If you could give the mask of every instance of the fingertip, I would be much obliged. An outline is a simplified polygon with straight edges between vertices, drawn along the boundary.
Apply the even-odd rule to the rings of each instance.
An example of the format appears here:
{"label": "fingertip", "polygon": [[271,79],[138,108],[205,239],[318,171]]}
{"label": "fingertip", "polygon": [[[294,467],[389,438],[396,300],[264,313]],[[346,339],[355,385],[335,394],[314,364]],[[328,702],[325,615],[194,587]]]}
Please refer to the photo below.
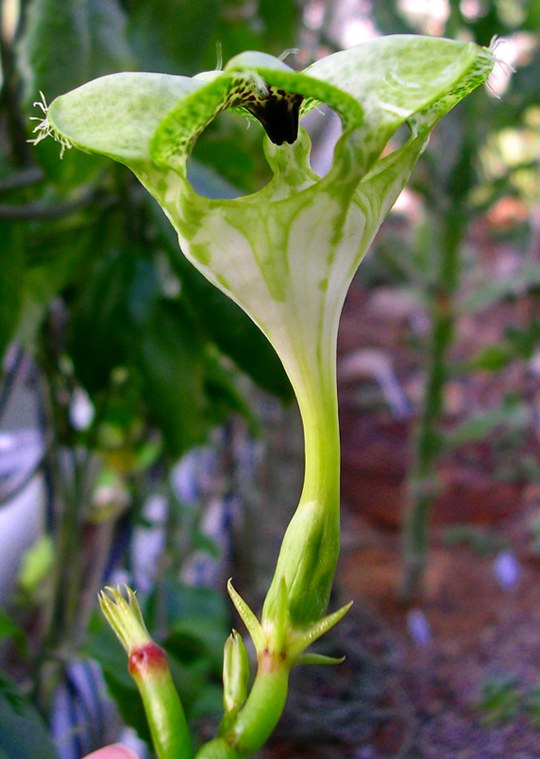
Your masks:
{"label": "fingertip", "polygon": [[114,744],[109,746],[99,749],[86,756],[84,759],[140,759],[132,750],[121,744]]}

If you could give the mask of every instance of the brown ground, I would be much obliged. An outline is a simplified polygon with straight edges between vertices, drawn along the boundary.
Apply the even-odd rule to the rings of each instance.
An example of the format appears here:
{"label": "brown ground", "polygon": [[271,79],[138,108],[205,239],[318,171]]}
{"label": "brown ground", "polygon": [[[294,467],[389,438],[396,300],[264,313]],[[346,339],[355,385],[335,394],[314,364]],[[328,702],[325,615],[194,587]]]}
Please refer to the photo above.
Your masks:
{"label": "brown ground", "polygon": [[[503,431],[488,440],[470,444],[441,460],[440,473],[443,489],[434,515],[432,544],[424,596],[408,609],[396,599],[401,575],[399,526],[404,480],[410,448],[411,420],[390,414],[370,373],[383,360],[390,361],[401,386],[414,407],[423,387],[420,356],[408,346],[412,323],[423,328],[418,306],[388,289],[364,292],[355,286],[347,303],[342,326],[340,361],[361,348],[356,374],[341,383],[343,443],[344,545],[338,583],[340,600],[355,598],[355,606],[334,640],[327,643],[333,652],[346,651],[347,661],[339,668],[307,668],[300,670],[292,689],[291,703],[273,747],[264,754],[265,759],[383,759],[396,756],[412,759],[531,759],[540,756],[540,718],[540,697],[534,702],[534,688],[540,684],[540,539],[535,540],[535,522],[540,531],[540,488],[525,477],[522,462],[539,460],[534,426],[513,434]],[[481,372],[452,380],[447,388],[445,421],[449,427],[477,411],[498,407],[505,392],[513,391],[534,411],[537,380],[531,368],[522,361],[497,374]],[[460,321],[452,361],[462,359],[482,345],[500,340],[504,326],[529,320],[534,304],[517,301]],[[500,688],[508,681],[507,697],[496,702],[509,706],[510,718],[497,721],[495,708],[482,711],[478,702],[487,683]],[[516,559],[520,573],[512,587],[504,588],[495,571],[495,558],[506,548]],[[472,527],[457,545],[450,542],[447,527],[465,523]],[[411,629],[415,621],[420,630],[415,637]]]}

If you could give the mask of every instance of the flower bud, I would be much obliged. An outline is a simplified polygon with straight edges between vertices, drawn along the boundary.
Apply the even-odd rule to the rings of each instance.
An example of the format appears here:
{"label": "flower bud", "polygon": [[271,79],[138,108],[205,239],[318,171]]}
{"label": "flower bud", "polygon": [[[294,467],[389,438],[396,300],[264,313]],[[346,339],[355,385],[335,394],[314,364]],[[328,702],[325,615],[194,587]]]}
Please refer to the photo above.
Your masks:
{"label": "flower bud", "polygon": [[247,652],[242,637],[237,631],[233,630],[226,642],[224,649],[223,672],[224,694],[223,693],[224,707],[226,715],[237,712],[243,705],[247,697],[250,673],[250,669]]}
{"label": "flower bud", "polygon": [[135,593],[126,586],[123,594],[121,589],[108,587],[99,593],[99,603],[106,618],[127,653],[129,658],[128,669],[135,682],[142,699],[156,753],[158,757],[191,756],[191,739],[185,715],[168,666],[166,652],[153,641],[146,627]]}

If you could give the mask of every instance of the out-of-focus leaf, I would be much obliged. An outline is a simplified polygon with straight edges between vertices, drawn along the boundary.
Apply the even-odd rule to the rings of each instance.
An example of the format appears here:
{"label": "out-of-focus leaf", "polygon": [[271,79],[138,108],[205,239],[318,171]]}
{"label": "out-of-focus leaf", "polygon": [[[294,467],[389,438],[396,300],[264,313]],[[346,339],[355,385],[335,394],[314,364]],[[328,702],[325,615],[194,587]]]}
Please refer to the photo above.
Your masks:
{"label": "out-of-focus leaf", "polygon": [[472,33],[474,41],[478,44],[488,46],[494,37],[511,31],[504,21],[504,15],[499,12],[499,7],[502,3],[496,2],[485,3],[483,11],[471,22],[467,26],[468,30]]}
{"label": "out-of-focus leaf", "polygon": [[4,640],[7,638],[12,638],[20,649],[24,649],[26,646],[26,634],[11,618],[5,611],[4,609],[0,608],[0,640]]}
{"label": "out-of-focus leaf", "polygon": [[73,316],[70,327],[69,347],[79,377],[88,391],[94,393],[105,388],[109,382],[112,369],[127,362],[134,343],[141,339],[134,330],[142,319],[157,291],[156,273],[152,265],[135,246],[131,248],[124,248],[107,251],[88,274],[80,290],[80,297],[73,303]]}
{"label": "out-of-focus leaf", "polygon": [[263,35],[266,52],[275,55],[281,54],[286,47],[294,46],[296,42],[296,33],[300,12],[300,4],[295,0],[259,0],[258,7],[259,15],[263,25]]}
{"label": "out-of-focus leaf", "polygon": [[220,5],[219,0],[176,0],[172,2],[168,0],[134,0],[130,3],[128,32],[132,47],[135,51],[142,70],[192,75],[202,70],[215,68],[215,43],[221,38],[216,35],[216,26]]}
{"label": "out-of-focus leaf", "polygon": [[[536,727],[540,726],[540,684],[537,684],[524,694],[524,706],[527,713]],[[540,24],[540,17],[539,22]]]}
{"label": "out-of-focus leaf", "polygon": [[[257,191],[267,184],[272,177],[262,149],[263,131],[260,125],[248,122],[245,117],[234,113],[224,112],[206,128],[198,139],[192,155],[199,165],[192,168],[190,163],[190,173],[198,193],[210,197],[232,197]],[[205,174],[201,171],[201,164],[208,169]],[[224,184],[224,178],[229,184]]]}
{"label": "out-of-focus leaf", "polygon": [[524,30],[529,30],[536,33],[540,26],[540,3],[536,0],[528,0],[530,1],[524,4],[524,8],[526,15],[525,19],[522,21],[521,28]]}
{"label": "out-of-focus leaf", "polygon": [[56,250],[52,246],[47,249],[52,253],[50,258],[35,265],[27,267],[23,278],[21,315],[16,336],[26,348],[32,348],[44,317],[54,298],[71,280],[86,252],[86,241],[82,239],[73,239],[70,244],[59,236],[56,240],[58,246]]}
{"label": "out-of-focus leaf", "polygon": [[531,421],[531,415],[525,404],[510,403],[498,409],[475,415],[462,423],[455,429],[446,435],[444,443],[447,449],[467,443],[482,440],[498,428],[517,430],[525,429]]}
{"label": "out-of-focus leaf", "polygon": [[[164,300],[156,264],[135,246],[111,251],[99,261],[81,282],[80,295],[74,302],[68,345],[78,377],[92,395],[109,387],[114,368],[123,366],[136,373],[138,387],[142,384],[143,397],[151,417],[162,432],[168,449],[173,457],[178,456],[192,444],[201,441],[209,426],[220,423],[227,414],[234,410],[250,418],[249,409],[236,387],[233,375],[222,364],[216,350],[211,350],[205,335],[198,334],[193,322],[180,301]],[[134,408],[133,403],[124,410]]]}
{"label": "out-of-focus leaf", "polygon": [[[135,67],[126,39],[124,14],[116,0],[34,0],[29,6],[27,20],[18,50],[18,63],[24,85],[24,100],[28,114],[37,117],[42,115],[37,108],[32,108],[32,103],[40,99],[41,91],[49,103],[56,96],[98,76]],[[58,148],[45,141],[36,146],[35,156],[51,179],[68,187],[87,180],[105,163],[101,158],[76,151],[66,151],[61,161]]]}
{"label": "out-of-focus leaf", "polygon": [[465,545],[475,554],[479,556],[485,556],[505,550],[509,550],[509,544],[507,539],[500,533],[491,531],[473,524],[456,524],[444,528],[442,537],[445,544],[451,547],[458,545]]}
{"label": "out-of-focus leaf", "polygon": [[25,99],[28,104],[38,97],[40,91],[44,93],[49,101],[58,95],[98,76],[132,67],[133,61],[126,42],[124,14],[116,0],[35,0],[30,4],[25,30],[19,45],[19,63],[25,87]]}
{"label": "out-of-focus leaf", "polygon": [[55,549],[52,539],[50,535],[43,535],[29,548],[25,552],[23,556],[18,574],[18,584],[27,594],[33,594],[46,576],[50,576],[53,566]]}
{"label": "out-of-focus leaf", "polygon": [[136,67],[136,62],[128,44],[127,33],[127,20],[118,0],[87,0],[88,14],[88,26],[90,30],[90,66],[92,70],[91,76],[95,77],[122,70],[132,69]]}
{"label": "out-of-focus leaf", "polygon": [[463,313],[475,313],[494,304],[503,299],[514,299],[525,294],[532,289],[540,288],[540,266],[534,263],[523,267],[522,271],[510,277],[494,279],[475,289],[464,301],[461,309]]}
{"label": "out-of-focus leaf", "polygon": [[[33,154],[37,162],[52,182],[66,189],[74,188],[96,177],[103,169],[105,162],[101,157],[84,153],[80,151],[66,150],[61,158],[60,146],[50,140],[44,140],[33,148]],[[34,115],[39,115],[36,109]]]}
{"label": "out-of-focus leaf", "polygon": [[293,0],[265,0],[248,8],[242,0],[201,0],[194,2],[187,0],[155,0],[151,3],[144,0],[132,0],[129,4],[129,34],[131,45],[136,52],[141,67],[145,70],[192,75],[201,71],[215,69],[218,62],[217,43],[221,46],[225,61],[244,50],[261,49],[278,54],[296,42],[296,25],[299,15],[299,4]]}
{"label": "out-of-focus leaf", "polygon": [[165,646],[168,655],[169,667],[177,690],[181,695],[184,709],[188,722],[197,717],[218,717],[222,712],[222,704],[220,674],[213,671],[211,663],[207,658],[202,657],[189,664],[183,663]]}
{"label": "out-of-focus leaf", "polygon": [[214,166],[208,166],[198,161],[191,158],[188,168],[188,174],[190,182],[198,194],[211,198],[234,198],[241,195],[241,191],[232,183],[215,170]]}
{"label": "out-of-focus leaf", "polygon": [[487,346],[474,355],[467,363],[467,370],[499,371],[509,365],[514,357],[514,353],[508,344],[501,343]]}
{"label": "out-of-focus leaf", "polygon": [[[164,610],[159,606],[159,613],[163,613],[165,617],[165,623],[169,626],[175,623],[198,618],[207,622],[212,621],[215,626],[227,631],[229,624],[229,607],[223,595],[210,588],[189,586],[178,583],[168,579],[164,584],[163,595],[159,595],[159,602],[164,604]],[[145,610],[145,618],[151,628],[157,623],[158,605],[158,599],[155,593],[149,597],[147,608]]]}
{"label": "out-of-focus leaf", "polygon": [[514,327],[508,327],[505,332],[510,345],[518,356],[525,359],[530,359],[540,343],[540,320],[533,317],[523,329],[519,329]]}
{"label": "out-of-focus leaf", "polygon": [[182,662],[189,663],[200,657],[208,658],[215,670],[219,671],[222,662],[223,646],[228,631],[220,625],[213,618],[205,619],[196,614],[190,618],[177,621],[170,626],[164,643],[167,649],[172,652]]}
{"label": "out-of-focus leaf", "polygon": [[204,366],[205,372],[204,385],[210,406],[209,411],[209,420],[218,424],[227,416],[234,412],[238,413],[247,420],[254,430],[257,426],[257,421],[244,395],[236,382],[236,371],[228,370],[223,364],[218,353],[208,350],[204,358]]}
{"label": "out-of-focus leaf", "polygon": [[49,100],[67,90],[84,82],[88,75],[90,66],[90,38],[88,26],[87,0],[34,0],[29,7],[25,31],[19,46],[20,66],[25,87],[25,99],[28,104],[38,97],[40,91],[44,92]]}
{"label": "out-of-focus leaf", "polygon": [[9,343],[13,336],[16,329],[20,314],[22,298],[23,275],[25,262],[22,232],[20,226],[0,221],[0,238],[2,242],[2,248],[0,252],[0,362]]}
{"label": "out-of-focus leaf", "polygon": [[480,697],[477,703],[478,708],[484,713],[483,722],[487,724],[502,723],[509,721],[519,713],[521,705],[521,695],[518,682],[514,676],[510,675],[504,675],[505,676],[492,677],[484,683]]}
{"label": "out-of-focus leaf", "polygon": [[5,759],[24,759],[31,757],[42,759],[58,759],[58,754],[54,745],[40,716],[27,700],[19,693],[14,683],[4,675],[0,673],[0,758]]}
{"label": "out-of-focus leaf", "polygon": [[145,398],[152,416],[162,432],[168,452],[173,458],[177,458],[192,446],[203,441],[207,428],[205,422],[206,404],[201,340],[194,332],[179,304],[162,301],[157,304],[141,328],[138,356],[138,363],[144,383]]}

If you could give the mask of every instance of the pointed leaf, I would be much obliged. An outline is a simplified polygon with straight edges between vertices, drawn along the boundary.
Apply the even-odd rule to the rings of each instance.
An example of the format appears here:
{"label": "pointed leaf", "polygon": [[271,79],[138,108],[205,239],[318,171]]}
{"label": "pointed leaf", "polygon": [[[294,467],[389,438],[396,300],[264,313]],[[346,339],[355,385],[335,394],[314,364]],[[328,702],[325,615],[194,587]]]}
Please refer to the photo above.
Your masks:
{"label": "pointed leaf", "polygon": [[337,665],[343,663],[346,657],[345,656],[339,657],[334,657],[322,654],[314,653],[305,653],[300,656],[297,662],[298,665],[309,665],[313,664],[318,665]]}
{"label": "pointed leaf", "polygon": [[260,650],[263,642],[261,625],[253,612],[247,604],[235,590],[231,580],[229,579],[227,586],[228,593],[240,617],[244,623],[251,637],[256,649]]}
{"label": "pointed leaf", "polygon": [[320,638],[320,637],[331,629],[342,619],[352,606],[353,602],[349,602],[331,614],[324,617],[311,625],[305,630],[301,630],[296,633],[296,638],[290,647],[290,655],[293,660],[298,658],[306,648]]}

